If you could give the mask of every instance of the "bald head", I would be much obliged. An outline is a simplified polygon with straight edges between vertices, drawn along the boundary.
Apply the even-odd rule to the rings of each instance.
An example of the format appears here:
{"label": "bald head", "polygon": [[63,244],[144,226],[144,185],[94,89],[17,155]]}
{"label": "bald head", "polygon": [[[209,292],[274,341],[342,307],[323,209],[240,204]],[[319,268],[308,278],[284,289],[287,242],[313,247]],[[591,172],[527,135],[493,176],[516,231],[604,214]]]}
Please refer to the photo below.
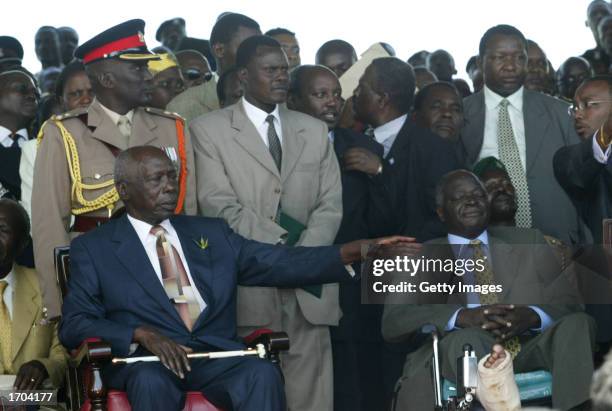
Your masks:
{"label": "bald head", "polygon": [[293,110],[300,111],[319,119],[327,124],[329,129],[333,129],[338,121],[342,105],[342,101],[341,97],[342,91],[339,81],[335,73],[327,67],[319,65],[302,65],[294,70],[291,74],[291,78],[288,102],[288,107]]}
{"label": "bald head", "polygon": [[151,146],[137,146],[124,151],[118,155],[115,164],[115,185],[120,198],[123,202],[129,215],[135,218],[153,225],[157,224],[173,215],[177,204],[178,196],[178,186],[177,171],[174,165],[161,149]]}
{"label": "bald head", "polygon": [[325,42],[316,53],[315,62],[316,64],[325,66],[332,70],[338,77],[342,76],[357,60],[357,56],[355,50],[351,44],[343,40],[338,39]]}

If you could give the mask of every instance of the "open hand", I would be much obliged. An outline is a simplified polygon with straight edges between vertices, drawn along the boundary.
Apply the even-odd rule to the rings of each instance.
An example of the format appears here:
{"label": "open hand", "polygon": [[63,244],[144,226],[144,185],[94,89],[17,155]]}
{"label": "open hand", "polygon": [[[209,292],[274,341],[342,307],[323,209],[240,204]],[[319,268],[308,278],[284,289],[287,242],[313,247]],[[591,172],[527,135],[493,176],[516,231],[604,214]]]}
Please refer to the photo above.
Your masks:
{"label": "open hand", "polygon": [[372,239],[358,240],[344,244],[340,249],[343,264],[350,264],[361,260],[362,256],[361,249],[365,247],[375,246],[374,254],[379,258],[384,258],[387,256],[408,255],[412,256],[420,252],[422,246],[416,242],[415,238],[400,236],[391,236]]}
{"label": "open hand", "polygon": [[187,354],[193,352],[191,348],[178,344],[151,327],[142,326],[135,329],[133,337],[134,341],[140,344],[153,354],[159,357],[163,365],[174,373],[180,378],[183,379],[186,372],[191,370]]}

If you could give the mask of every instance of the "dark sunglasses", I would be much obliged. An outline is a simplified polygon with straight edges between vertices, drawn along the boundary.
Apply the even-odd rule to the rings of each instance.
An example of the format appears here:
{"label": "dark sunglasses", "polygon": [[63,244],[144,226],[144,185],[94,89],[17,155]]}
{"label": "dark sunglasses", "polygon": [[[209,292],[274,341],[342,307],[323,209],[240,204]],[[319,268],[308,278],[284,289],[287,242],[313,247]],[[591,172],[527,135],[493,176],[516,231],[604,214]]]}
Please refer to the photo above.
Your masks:
{"label": "dark sunglasses", "polygon": [[202,78],[203,78],[205,83],[209,81],[213,78],[213,74],[209,72],[204,73],[197,69],[186,69],[188,70],[183,70],[183,76],[192,81]]}

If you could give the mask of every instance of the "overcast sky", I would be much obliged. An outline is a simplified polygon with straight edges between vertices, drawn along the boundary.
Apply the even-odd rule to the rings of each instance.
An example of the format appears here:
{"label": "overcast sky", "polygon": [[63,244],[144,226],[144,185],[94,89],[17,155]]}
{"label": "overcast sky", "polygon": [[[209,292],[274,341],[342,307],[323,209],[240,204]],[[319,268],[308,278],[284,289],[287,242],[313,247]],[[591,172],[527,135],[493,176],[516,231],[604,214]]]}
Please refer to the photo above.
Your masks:
{"label": "overcast sky", "polygon": [[148,1],[144,2],[124,0],[79,1],[67,0],[36,2],[25,0],[9,2],[5,0],[0,27],[0,35],[11,35],[21,40],[25,50],[24,65],[35,72],[41,69],[34,53],[34,33],[40,25],[72,26],[79,32],[81,43],[109,27],[132,18],[143,18],[146,22],[145,37],[150,48],[156,46],[155,31],[162,21],[175,17],[185,17],[188,36],[208,39],[216,16],[225,11],[241,12],[257,20],[263,31],[280,26],[295,31],[301,46],[302,63],[313,63],[316,50],[325,41],[335,38],[341,38],[353,44],[359,54],[374,42],[383,41],[393,45],[399,58],[406,59],[417,50],[445,48],[454,56],[460,77],[466,77],[464,69],[468,58],[477,53],[479,39],[487,28],[502,23],[515,25],[529,38],[539,43],[556,68],[567,57],[580,54],[595,44],[585,23],[587,0],[470,0],[466,1],[448,0],[427,1],[399,0],[354,1],[338,0],[275,1],[267,0]]}

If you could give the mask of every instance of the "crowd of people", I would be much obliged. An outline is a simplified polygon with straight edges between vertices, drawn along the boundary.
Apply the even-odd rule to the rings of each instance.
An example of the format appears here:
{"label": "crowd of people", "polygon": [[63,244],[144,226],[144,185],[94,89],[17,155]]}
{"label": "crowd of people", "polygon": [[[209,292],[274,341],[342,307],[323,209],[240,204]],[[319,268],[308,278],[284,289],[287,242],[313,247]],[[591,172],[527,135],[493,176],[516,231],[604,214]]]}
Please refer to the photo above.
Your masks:
{"label": "crowd of people", "polygon": [[[23,46],[15,37],[0,35],[0,375],[14,375],[14,389],[62,388],[69,351],[91,336],[109,341],[115,356],[158,355],[160,363],[139,362],[102,369],[107,387],[125,391],[134,410],[182,410],[186,391],[201,391],[215,406],[234,410],[360,411],[432,409],[431,345],[419,330],[432,323],[441,335],[441,372],[445,379],[457,381],[457,360],[468,342],[489,369],[509,357],[516,373],[547,369],[552,375],[551,407],[561,410],[612,410],[610,361],[603,358],[612,343],[612,301],[608,304],[515,304],[517,292],[371,304],[362,304],[362,248],[375,243],[408,256],[424,255],[426,244],[442,245],[450,258],[487,256],[485,275],[470,273],[473,284],[503,283],[534,292],[534,282],[577,272],[575,257],[584,246],[612,244],[612,165],[612,5],[604,0],[593,0],[586,15],[596,46],[580,56],[569,56],[556,70],[541,47],[515,27],[499,23],[486,31],[466,68],[471,84],[457,76],[454,59],[447,50],[419,51],[403,61],[389,44],[378,43],[378,56],[362,62],[350,42],[332,38],[317,49],[314,65],[302,63],[298,34],[280,26],[264,32],[254,19],[238,13],[223,13],[214,21],[209,40],[188,37],[184,18],[167,19],[155,32],[160,46],[147,49],[142,19],[123,22],[82,43],[74,28],[42,26],[35,35],[35,50],[42,67],[35,73],[22,66]],[[279,366],[253,358],[188,361],[187,352],[240,349],[244,336],[263,328],[288,332],[291,343]],[[55,249],[70,246],[71,270],[68,294],[62,296],[55,271]],[[517,409],[500,407],[483,395],[488,410]]]}

